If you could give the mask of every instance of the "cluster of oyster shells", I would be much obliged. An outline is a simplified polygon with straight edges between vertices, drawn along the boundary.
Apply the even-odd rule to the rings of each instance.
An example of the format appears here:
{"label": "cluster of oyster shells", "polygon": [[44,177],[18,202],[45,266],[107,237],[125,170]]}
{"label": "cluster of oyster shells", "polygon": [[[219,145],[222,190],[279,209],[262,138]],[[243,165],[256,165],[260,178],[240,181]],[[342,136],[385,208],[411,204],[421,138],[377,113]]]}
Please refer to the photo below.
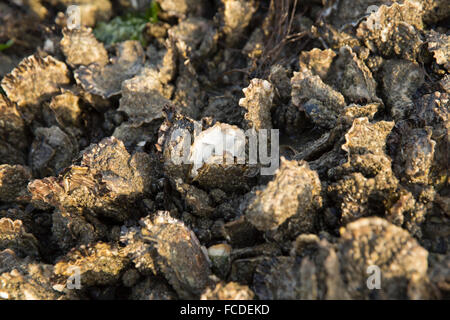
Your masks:
{"label": "cluster of oyster shells", "polygon": [[[131,40],[105,46],[94,36],[94,26],[136,6],[136,1],[32,0],[0,3],[0,40],[25,37],[30,27],[15,27],[10,17],[16,12],[49,31],[28,44],[0,51],[0,299],[438,299],[450,297],[449,83],[450,71],[449,2],[444,0],[274,1],[239,0],[159,0],[159,21],[149,22],[143,32],[147,43]],[[266,165],[251,160],[250,137],[272,130],[279,130],[266,141],[279,168],[269,175],[261,174]],[[77,4],[81,13],[81,28],[66,28],[67,14],[54,11]],[[281,2],[287,4],[288,25],[274,23]],[[381,286],[375,290],[368,285],[369,270],[379,270]],[[220,155],[213,147],[225,141]],[[151,1],[138,1],[140,10]],[[272,64],[265,65],[269,54]]]}

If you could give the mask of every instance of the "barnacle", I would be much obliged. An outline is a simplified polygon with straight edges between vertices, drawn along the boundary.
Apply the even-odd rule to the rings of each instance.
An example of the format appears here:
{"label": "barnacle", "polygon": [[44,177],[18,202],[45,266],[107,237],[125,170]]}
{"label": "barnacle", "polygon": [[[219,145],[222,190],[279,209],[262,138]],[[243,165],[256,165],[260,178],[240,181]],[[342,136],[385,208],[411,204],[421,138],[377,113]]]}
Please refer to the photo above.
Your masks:
{"label": "barnacle", "polygon": [[117,48],[117,57],[113,59],[111,64],[103,66],[94,63],[88,66],[82,66],[75,71],[75,79],[85,90],[93,94],[98,95],[104,98],[108,98],[121,93],[121,87],[123,82],[139,73],[143,66],[145,59],[145,55],[139,42],[130,40],[119,44]]}

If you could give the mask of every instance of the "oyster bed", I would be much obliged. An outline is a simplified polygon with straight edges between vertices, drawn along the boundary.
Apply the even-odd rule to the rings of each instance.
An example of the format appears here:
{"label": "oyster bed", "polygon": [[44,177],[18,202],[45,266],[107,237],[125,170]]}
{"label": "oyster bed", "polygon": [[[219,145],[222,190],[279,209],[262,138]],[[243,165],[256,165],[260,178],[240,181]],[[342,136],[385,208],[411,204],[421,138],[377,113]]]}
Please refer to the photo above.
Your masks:
{"label": "oyster bed", "polygon": [[[443,0],[378,1],[374,0],[159,0],[153,1],[105,0],[25,0],[0,2],[0,299],[448,299],[450,295],[450,194],[449,183],[450,2]],[[245,142],[219,156],[208,154],[208,163],[173,162],[186,152],[190,160],[204,157],[204,149],[225,135],[235,137],[245,130],[260,134],[266,129],[278,129],[278,135],[267,138],[277,170],[269,173],[267,163],[238,162],[239,154],[250,156]],[[74,4],[81,14],[80,26],[72,27],[69,6]]]}

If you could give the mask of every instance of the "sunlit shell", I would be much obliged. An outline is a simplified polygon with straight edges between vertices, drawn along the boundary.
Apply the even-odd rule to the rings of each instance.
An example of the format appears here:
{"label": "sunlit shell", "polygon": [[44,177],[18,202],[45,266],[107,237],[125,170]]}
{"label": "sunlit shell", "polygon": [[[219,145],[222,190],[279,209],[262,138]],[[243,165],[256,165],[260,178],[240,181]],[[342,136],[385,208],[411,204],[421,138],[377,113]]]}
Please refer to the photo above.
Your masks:
{"label": "sunlit shell", "polygon": [[9,99],[17,104],[19,108],[27,106],[36,106],[53,95],[59,92],[61,86],[66,85],[70,83],[69,72],[68,68],[64,63],[57,60],[51,56],[48,56],[43,58],[38,55],[34,55],[24,59],[12,72],[4,77],[1,84]]}
{"label": "sunlit shell", "polygon": [[92,33],[92,29],[83,27],[82,28],[69,30],[68,28],[63,29],[63,38],[60,43],[62,51],[66,57],[66,61],[70,66],[74,67],[82,65],[87,66],[92,63],[96,63],[98,66],[102,67],[108,63],[108,55],[102,43],[97,40]]}

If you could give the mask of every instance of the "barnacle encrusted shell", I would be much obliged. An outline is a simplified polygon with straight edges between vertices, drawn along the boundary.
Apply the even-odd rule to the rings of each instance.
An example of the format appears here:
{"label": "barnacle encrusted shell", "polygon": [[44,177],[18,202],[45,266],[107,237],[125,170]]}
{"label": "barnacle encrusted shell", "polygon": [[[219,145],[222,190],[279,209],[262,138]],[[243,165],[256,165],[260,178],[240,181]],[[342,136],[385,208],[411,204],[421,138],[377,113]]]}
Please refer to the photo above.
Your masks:
{"label": "barnacle encrusted shell", "polygon": [[224,7],[223,14],[224,25],[222,31],[226,37],[226,42],[228,46],[232,46],[236,44],[241,38],[245,30],[249,24],[252,17],[254,13],[257,9],[257,5],[256,1],[252,0],[248,1],[242,0],[221,0]]}
{"label": "barnacle encrusted shell", "polygon": [[35,138],[31,146],[29,157],[29,162],[33,172],[36,177],[43,177],[57,174],[60,170],[69,166],[73,158],[79,150],[75,140],[68,135],[57,126],[53,126],[49,128],[40,127],[35,130]]}
{"label": "barnacle encrusted shell", "polygon": [[450,35],[441,34],[433,30],[429,30],[431,31],[426,35],[428,47],[428,50],[433,53],[435,59],[437,64],[442,65],[450,73]]}
{"label": "barnacle encrusted shell", "polygon": [[93,94],[98,95],[104,98],[108,98],[121,93],[121,88],[123,81],[131,78],[140,72],[145,62],[145,54],[141,45],[138,41],[129,40],[119,44],[117,48],[117,57],[113,59],[111,63],[104,66],[93,64],[87,66],[82,66],[75,71],[75,79],[85,90]]}
{"label": "barnacle encrusted shell", "polygon": [[245,97],[239,101],[239,105],[248,110],[244,118],[249,122],[249,126],[257,130],[262,129],[272,129],[271,112],[272,104],[274,96],[274,89],[272,85],[269,81],[255,78],[251,80],[249,86],[243,89]]}
{"label": "barnacle encrusted shell", "polygon": [[158,212],[152,222],[149,218],[144,220],[147,230],[145,238],[154,243],[158,256],[157,262],[161,271],[180,297],[186,299],[198,298],[201,294],[211,283],[210,275],[211,275],[208,259],[195,234],[180,221],[171,218],[168,212]]}
{"label": "barnacle encrusted shell", "polygon": [[70,84],[69,71],[66,65],[62,62],[57,60],[51,56],[43,57],[36,54],[26,58],[9,74],[4,77],[1,83],[2,87],[11,101],[16,103],[19,108],[30,106],[36,107],[50,96],[59,92],[61,86]]}
{"label": "barnacle encrusted shell", "polygon": [[310,169],[307,162],[298,162],[294,160],[290,161],[282,158],[280,167],[276,172],[273,181],[269,182],[266,188],[261,191],[257,191],[256,195],[247,208],[245,214],[250,223],[260,230],[264,231],[276,229],[288,219],[299,215],[298,223],[299,222],[298,228],[305,232],[312,231],[314,223],[314,213],[312,212],[315,208],[320,207],[321,201],[320,197],[321,185],[319,178],[316,172]]}
{"label": "barnacle encrusted shell", "polygon": [[338,116],[345,106],[346,105],[344,96],[322,81],[319,76],[313,74],[308,69],[300,72],[294,72],[294,75],[291,80],[292,90],[292,103],[296,106],[302,108],[310,116],[312,121],[319,126],[329,128],[333,127],[335,124]]}
{"label": "barnacle encrusted shell", "polygon": [[62,51],[66,57],[66,61],[70,66],[75,67],[82,65],[87,66],[92,63],[96,63],[98,66],[102,67],[108,63],[108,54],[102,43],[97,40],[93,34],[91,28],[81,27],[82,28],[69,30],[68,28],[63,29],[63,37],[60,43]]}
{"label": "barnacle encrusted shell", "polygon": [[379,299],[424,299],[428,298],[427,285],[428,252],[418,244],[416,240],[406,231],[392,224],[381,218],[373,217],[371,218],[364,218],[354,222],[341,229],[341,237],[339,241],[338,253],[341,263],[341,273],[346,284],[350,296],[355,299],[362,299],[370,296],[370,290],[366,284],[368,277],[368,267],[375,266],[379,268],[381,279],[381,288],[375,292]]}
{"label": "barnacle encrusted shell", "polygon": [[357,30],[357,35],[372,52],[378,52],[387,57],[392,56],[396,56],[411,60],[415,59],[419,53],[422,42],[418,30],[423,30],[423,24],[422,20],[423,12],[421,2],[406,0],[403,4],[395,3],[390,6],[383,5],[378,8],[378,10],[370,14],[367,19],[360,24]]}
{"label": "barnacle encrusted shell", "polygon": [[235,282],[229,282],[227,283],[221,282],[216,285],[214,289],[208,288],[202,294],[200,299],[203,300],[251,300],[254,298],[254,294],[250,288],[245,285],[241,285]]}
{"label": "barnacle encrusted shell", "polygon": [[69,252],[56,263],[54,267],[54,273],[55,277],[53,281],[56,283],[65,285],[69,277],[75,275],[78,267],[80,278],[81,286],[106,285],[114,282],[119,279],[122,271],[126,268],[128,261],[121,248],[118,248],[108,243],[99,242],[97,243],[73,249]]}
{"label": "barnacle encrusted shell", "polygon": [[386,104],[389,108],[391,114],[394,119],[398,120],[408,115],[414,108],[414,103],[412,97],[415,92],[424,83],[424,76],[423,71],[417,63],[411,62],[404,60],[388,60],[382,67],[382,84],[386,97]]}
{"label": "barnacle encrusted shell", "polygon": [[71,166],[57,177],[51,177],[33,181],[29,184],[28,188],[32,194],[33,200],[37,205],[44,203],[60,208],[64,208],[68,210],[75,208],[88,211],[97,215],[104,215],[122,222],[133,213],[131,209],[135,201],[148,191],[151,180],[148,166],[149,158],[147,154],[139,152],[131,156],[121,141],[113,137],[103,139],[99,144],[90,146],[83,154],[80,164]]}
{"label": "barnacle encrusted shell", "polygon": [[0,167],[0,201],[8,202],[14,201],[19,197],[25,195],[26,191],[26,187],[28,183],[32,176],[30,171],[28,168],[21,165],[16,165],[2,164]]}
{"label": "barnacle encrusted shell", "polygon": [[39,257],[38,245],[38,241],[31,233],[27,233],[25,229],[21,220],[12,220],[8,218],[0,218],[0,251],[8,248],[13,250],[16,254],[22,257],[29,256],[35,257]]}

